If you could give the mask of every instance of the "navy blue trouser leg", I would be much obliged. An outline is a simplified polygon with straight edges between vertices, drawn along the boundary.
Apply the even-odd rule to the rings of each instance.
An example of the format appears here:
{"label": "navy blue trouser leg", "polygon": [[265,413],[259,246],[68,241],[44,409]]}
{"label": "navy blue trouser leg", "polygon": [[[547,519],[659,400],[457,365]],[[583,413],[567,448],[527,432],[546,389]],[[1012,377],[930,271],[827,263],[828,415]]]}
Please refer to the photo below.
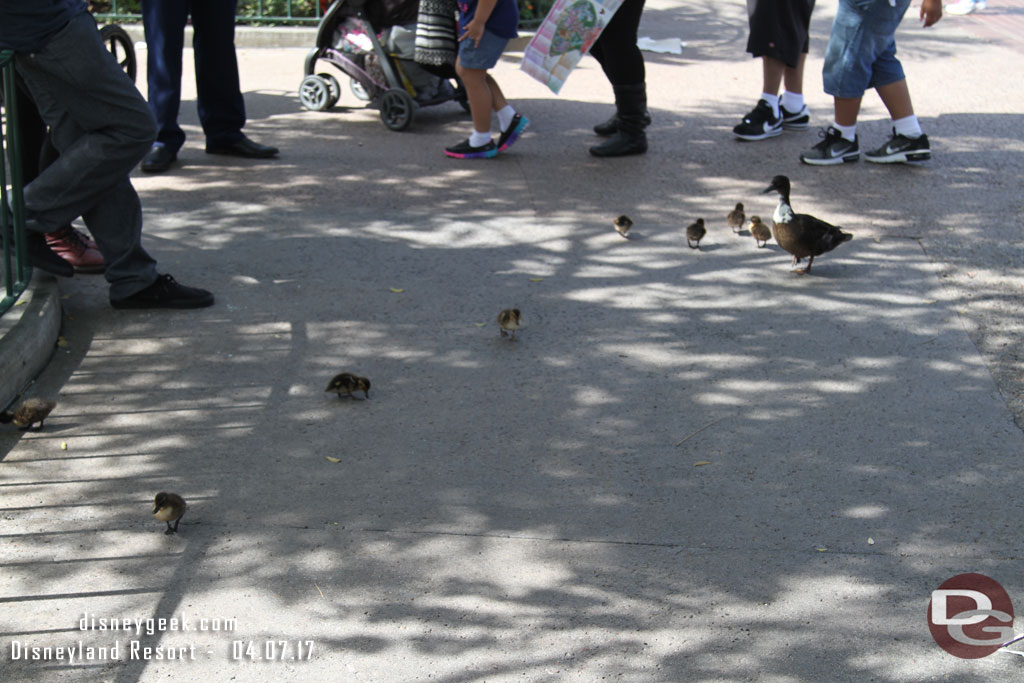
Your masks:
{"label": "navy blue trouser leg", "polygon": [[193,26],[195,31],[194,45],[199,117],[209,146],[222,146],[236,142],[243,137],[241,131],[246,121],[244,101],[240,90],[239,75],[234,41],[237,0],[199,0],[190,2]]}
{"label": "navy blue trouser leg", "polygon": [[194,51],[199,117],[209,145],[224,145],[240,140],[246,117],[243,98],[240,89],[234,39],[236,0],[142,0],[142,11],[148,49],[148,73],[149,103],[158,124],[158,140],[177,153],[186,138],[177,121],[180,105],[184,28],[190,14],[194,31]]}
{"label": "navy blue trouser leg", "polygon": [[182,54],[184,43],[184,30],[189,12],[188,1],[144,0],[141,8],[147,45],[147,70],[148,102],[157,124],[157,140],[176,153],[184,143],[185,135],[177,122],[181,96]]}

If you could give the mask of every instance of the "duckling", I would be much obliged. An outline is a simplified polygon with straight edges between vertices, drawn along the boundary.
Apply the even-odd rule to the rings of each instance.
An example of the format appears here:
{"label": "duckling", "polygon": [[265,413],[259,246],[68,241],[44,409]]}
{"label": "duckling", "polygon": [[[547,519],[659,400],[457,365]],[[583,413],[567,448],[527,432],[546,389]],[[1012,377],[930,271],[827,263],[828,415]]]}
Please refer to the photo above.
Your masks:
{"label": "duckling", "polygon": [[745,219],[744,205],[741,203],[736,203],[735,208],[727,214],[727,220],[734,233],[738,233],[742,230]]}
{"label": "duckling", "polygon": [[838,227],[806,214],[795,214],[790,204],[791,183],[789,177],[778,175],[773,178],[770,186],[763,191],[764,195],[775,190],[780,196],[779,203],[773,215],[773,235],[777,243],[786,251],[793,255],[792,265],[796,266],[802,258],[809,257],[807,268],[795,271],[801,274],[809,273],[815,256],[831,251],[841,244],[853,238],[852,234],[844,232]]}
{"label": "duckling", "polygon": [[33,398],[24,400],[13,412],[6,411],[0,414],[0,423],[8,423],[12,422],[23,431],[30,430],[35,423],[39,423],[38,431],[43,429],[45,419],[57,405],[55,401]]}
{"label": "duckling", "polygon": [[626,215],[620,215],[613,221],[613,225],[616,231],[623,237],[627,237],[628,232],[633,225],[633,221]]}
{"label": "duckling", "polygon": [[[180,520],[185,513],[187,506],[185,501],[181,496],[174,493],[161,492],[156,495],[154,503],[153,514],[158,520],[163,521],[167,523],[167,529],[164,535],[169,535],[177,532]],[[172,521],[174,521],[174,527],[170,526]]]}
{"label": "duckling", "polygon": [[504,309],[497,315],[497,320],[501,337],[505,337],[510,335],[513,340],[515,337],[515,331],[521,327],[521,314],[518,308]]}
{"label": "duckling", "polygon": [[699,249],[699,241],[705,236],[706,232],[703,218],[698,218],[695,222],[689,225],[686,229],[687,245],[693,249]]}
{"label": "duckling", "polygon": [[345,372],[333,376],[324,392],[337,392],[340,399],[343,396],[354,398],[353,391],[363,391],[365,396],[368,400],[368,392],[371,386],[370,379]]}
{"label": "duckling", "polygon": [[763,248],[772,236],[770,228],[762,222],[761,218],[755,215],[750,217],[748,227],[749,230],[755,239],[757,243],[758,248]]}

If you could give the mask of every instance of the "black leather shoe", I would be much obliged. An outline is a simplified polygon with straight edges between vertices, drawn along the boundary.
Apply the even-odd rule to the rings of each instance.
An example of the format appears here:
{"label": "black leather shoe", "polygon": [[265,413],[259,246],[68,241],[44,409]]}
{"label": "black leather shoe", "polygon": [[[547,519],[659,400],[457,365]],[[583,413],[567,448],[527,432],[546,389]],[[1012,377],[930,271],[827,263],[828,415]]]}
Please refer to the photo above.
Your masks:
{"label": "black leather shoe", "polygon": [[[26,230],[26,254],[30,265],[43,271],[61,277],[73,277],[74,273],[73,266],[50,249],[43,234],[34,231]],[[7,231],[1,236],[0,244],[5,243],[11,228],[9,226]],[[13,225],[13,219],[8,211],[7,216],[7,226]]]}
{"label": "black leather shoe", "polygon": [[167,171],[176,159],[176,153],[172,151],[165,145],[157,143],[153,145],[141,163],[141,171],[149,173],[159,173]]}
{"label": "black leather shoe", "polygon": [[279,152],[278,148],[257,143],[244,136],[235,142],[226,144],[212,145],[208,143],[206,147],[206,153],[212,154],[262,159],[276,156]]}
{"label": "black leather shoe", "polygon": [[167,274],[158,276],[156,281],[146,288],[128,297],[110,300],[111,305],[118,309],[150,309],[154,308],[177,309],[193,309],[211,306],[214,302],[214,297],[212,293],[206,290],[184,286],[176,282],[173,277]]}

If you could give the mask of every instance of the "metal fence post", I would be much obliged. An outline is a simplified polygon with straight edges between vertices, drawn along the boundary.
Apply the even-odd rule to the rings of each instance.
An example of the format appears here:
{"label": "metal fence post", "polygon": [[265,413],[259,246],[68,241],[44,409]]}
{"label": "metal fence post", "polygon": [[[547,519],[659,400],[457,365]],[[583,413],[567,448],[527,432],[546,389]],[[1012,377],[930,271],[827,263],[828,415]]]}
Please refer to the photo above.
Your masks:
{"label": "metal fence post", "polygon": [[4,296],[0,300],[0,315],[8,310],[27,287],[31,274],[31,267],[28,263],[25,240],[23,185],[21,162],[20,130],[18,121],[17,96],[15,80],[14,55],[13,51],[0,51],[0,79],[2,83],[5,120],[3,134],[0,138],[0,225],[0,233],[3,237]]}

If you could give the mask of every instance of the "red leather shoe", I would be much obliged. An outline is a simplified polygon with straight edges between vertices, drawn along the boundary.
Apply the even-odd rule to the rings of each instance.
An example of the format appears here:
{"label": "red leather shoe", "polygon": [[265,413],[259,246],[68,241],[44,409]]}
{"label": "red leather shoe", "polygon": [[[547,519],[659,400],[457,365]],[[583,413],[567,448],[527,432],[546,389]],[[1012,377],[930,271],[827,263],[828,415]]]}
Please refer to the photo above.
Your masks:
{"label": "red leather shoe", "polygon": [[94,240],[89,234],[77,229],[73,227],[71,229],[81,240],[87,247],[98,250],[98,246]]}
{"label": "red leather shoe", "polygon": [[69,225],[57,231],[46,235],[46,241],[50,249],[70,264],[77,273],[102,273],[105,269],[105,263],[102,255],[97,249],[93,241]]}

